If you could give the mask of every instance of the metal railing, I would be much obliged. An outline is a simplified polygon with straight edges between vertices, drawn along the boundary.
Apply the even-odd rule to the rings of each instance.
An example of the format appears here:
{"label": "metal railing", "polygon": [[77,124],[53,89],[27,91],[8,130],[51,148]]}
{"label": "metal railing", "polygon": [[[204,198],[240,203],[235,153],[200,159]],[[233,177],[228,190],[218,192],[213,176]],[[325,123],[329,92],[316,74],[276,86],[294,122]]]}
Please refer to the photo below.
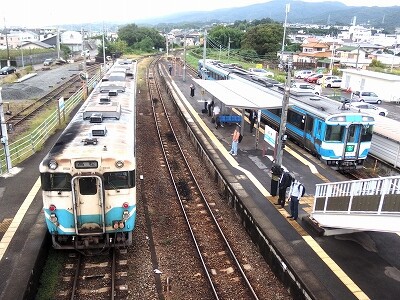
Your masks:
{"label": "metal railing", "polygon": [[[40,149],[44,143],[55,130],[58,127],[66,123],[64,117],[69,115],[71,112],[84,98],[83,87],[82,87],[72,95],[69,98],[65,103],[64,111],[60,112],[57,108],[52,112],[50,116],[29,134],[9,144],[9,152],[12,166],[14,166],[26,159]],[[100,80],[103,72],[96,72],[96,74],[88,80],[87,86],[90,93],[93,89]],[[6,158],[4,144],[3,146],[3,150],[0,154],[0,175],[8,171],[7,168]]]}
{"label": "metal railing", "polygon": [[353,181],[348,181],[332,183],[318,184],[316,186],[315,198],[313,210],[313,213],[355,214],[391,215],[400,213],[400,176],[393,176],[391,177],[368,179]]}

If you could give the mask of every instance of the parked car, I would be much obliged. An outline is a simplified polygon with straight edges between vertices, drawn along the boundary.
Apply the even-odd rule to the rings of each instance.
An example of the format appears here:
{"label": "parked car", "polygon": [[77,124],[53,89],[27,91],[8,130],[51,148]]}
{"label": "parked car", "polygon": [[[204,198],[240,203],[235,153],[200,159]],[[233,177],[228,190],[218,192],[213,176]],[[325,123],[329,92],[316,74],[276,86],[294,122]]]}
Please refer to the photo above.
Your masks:
{"label": "parked car", "polygon": [[4,75],[11,74],[16,72],[16,68],[12,66],[6,66],[0,69],[0,75]]}
{"label": "parked car", "polygon": [[290,89],[290,93],[292,93],[296,95],[313,95],[311,94],[321,95],[321,87],[317,85],[313,85],[299,82],[294,82],[293,84],[292,82]]}
{"label": "parked car", "polygon": [[312,83],[317,83],[317,80],[321,78],[323,78],[324,75],[322,74],[318,74],[308,77],[307,78],[307,82]]}
{"label": "parked car", "polygon": [[317,75],[317,73],[312,73],[307,75],[306,76],[305,74],[303,78],[305,82],[309,82],[307,80],[309,79],[307,78]]}
{"label": "parked car", "polygon": [[249,71],[252,74],[250,75],[255,75],[261,77],[274,77],[274,73],[261,68],[250,68]]}
{"label": "parked car", "polygon": [[49,59],[45,59],[45,61],[43,63],[44,66],[48,66],[52,65],[53,61],[53,59],[51,58],[47,58]]}
{"label": "parked car", "polygon": [[366,91],[355,91],[352,93],[352,97],[353,101],[357,101],[369,103],[375,103],[379,104],[382,103],[382,99],[374,92]]}
{"label": "parked car", "polygon": [[375,105],[363,102],[352,102],[349,107],[360,111],[361,112],[369,113],[371,114],[375,114],[383,116],[387,116],[388,112],[388,110],[377,106]]}
{"label": "parked car", "polygon": [[325,87],[330,88],[340,88],[342,83],[342,79],[331,79],[333,80],[328,80],[330,81],[325,82]]}
{"label": "parked car", "polygon": [[340,79],[340,77],[339,76],[331,75],[324,75],[323,77],[318,79],[317,82],[317,84],[324,84],[325,86],[331,81],[335,79]]}
{"label": "parked car", "polygon": [[298,79],[303,79],[308,76],[314,73],[312,70],[300,70],[295,72],[294,77]]}

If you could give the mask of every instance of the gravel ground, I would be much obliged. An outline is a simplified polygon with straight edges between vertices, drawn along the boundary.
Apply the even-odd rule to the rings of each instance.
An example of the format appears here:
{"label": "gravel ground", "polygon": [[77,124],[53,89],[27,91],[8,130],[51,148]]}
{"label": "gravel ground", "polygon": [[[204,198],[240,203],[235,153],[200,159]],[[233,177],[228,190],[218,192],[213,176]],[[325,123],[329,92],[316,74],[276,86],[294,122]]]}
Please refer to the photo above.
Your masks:
{"label": "gravel ground", "polygon": [[35,66],[37,76],[32,77],[22,82],[5,83],[4,76],[0,79],[0,84],[2,87],[2,96],[3,100],[34,100],[43,96],[49,91],[63,82],[63,81],[79,72],[79,63],[74,63],[59,66],[55,66],[48,70],[41,70],[42,65]]}

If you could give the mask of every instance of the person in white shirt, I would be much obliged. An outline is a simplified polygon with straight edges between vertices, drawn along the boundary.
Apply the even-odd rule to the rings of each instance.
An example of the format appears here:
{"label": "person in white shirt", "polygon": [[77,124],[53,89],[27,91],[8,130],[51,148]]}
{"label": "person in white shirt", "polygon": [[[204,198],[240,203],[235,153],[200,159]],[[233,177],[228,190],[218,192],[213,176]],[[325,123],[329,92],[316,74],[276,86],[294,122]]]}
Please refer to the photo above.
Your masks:
{"label": "person in white shirt", "polygon": [[219,121],[220,107],[217,105],[215,105],[213,109],[213,117],[215,121],[215,128],[217,129],[220,123]]}
{"label": "person in white shirt", "polygon": [[304,187],[298,180],[294,180],[290,188],[288,202],[290,199],[290,209],[291,215],[287,217],[295,221],[298,217],[298,208],[300,199],[303,193]]}

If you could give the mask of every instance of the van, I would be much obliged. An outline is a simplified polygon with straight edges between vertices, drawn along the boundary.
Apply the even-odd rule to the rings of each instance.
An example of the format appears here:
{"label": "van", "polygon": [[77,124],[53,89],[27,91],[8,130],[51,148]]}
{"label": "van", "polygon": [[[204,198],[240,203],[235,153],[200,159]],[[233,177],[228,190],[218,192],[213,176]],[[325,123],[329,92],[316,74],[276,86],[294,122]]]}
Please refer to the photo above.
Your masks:
{"label": "van", "polygon": [[381,104],[382,102],[382,100],[376,93],[368,91],[354,91],[352,95],[352,97],[353,101],[357,101],[369,103],[374,103]]}
{"label": "van", "polygon": [[321,95],[321,87],[318,85],[313,85],[305,83],[298,82],[294,82],[293,84],[292,82],[290,89],[290,93],[292,93],[295,95]]}
{"label": "van", "polygon": [[303,79],[309,76],[314,73],[312,70],[302,70],[295,72],[295,78],[299,79]]}

